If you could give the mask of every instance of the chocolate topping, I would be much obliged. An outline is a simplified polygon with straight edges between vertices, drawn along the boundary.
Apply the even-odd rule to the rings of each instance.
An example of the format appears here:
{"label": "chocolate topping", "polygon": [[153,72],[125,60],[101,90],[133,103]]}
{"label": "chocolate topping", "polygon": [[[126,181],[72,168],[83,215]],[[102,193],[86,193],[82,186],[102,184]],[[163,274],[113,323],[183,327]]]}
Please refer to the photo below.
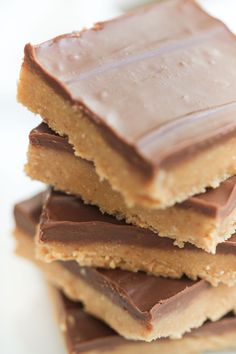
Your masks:
{"label": "chocolate topping", "polygon": [[[185,208],[192,208],[197,211],[213,217],[221,217],[228,216],[231,212],[236,206],[236,176],[234,176],[221,183],[219,187],[215,189],[208,189],[205,193],[197,195],[192,197],[180,204],[176,204],[176,207]],[[67,138],[59,136],[48,127],[45,123],[41,123],[40,125],[31,131],[30,136],[30,143],[34,146],[39,146],[57,150],[61,151],[65,151],[69,153],[73,153],[73,148],[68,142]],[[86,163],[93,166],[91,162],[83,160],[85,164]]]}
{"label": "chocolate topping", "polygon": [[15,205],[14,210],[14,215],[16,226],[24,232],[28,234],[33,237],[35,236],[36,228],[37,225],[39,221],[42,210],[43,203],[46,195],[45,192],[41,192],[33,197]]}
{"label": "chocolate topping", "polygon": [[[73,302],[67,299],[63,294],[58,291],[59,303],[60,307],[59,310],[62,314],[66,322],[67,330],[65,333],[65,338],[70,352],[77,354],[83,351],[95,349],[99,349],[104,351],[108,351],[113,347],[124,344],[135,344],[135,341],[129,341],[120,336],[101,321],[84,312],[82,305],[77,302]],[[192,331],[184,336],[202,337],[208,335],[221,335],[226,332],[233,330],[236,330],[236,317],[231,313],[216,322],[207,322],[199,328]],[[171,339],[158,339],[158,341],[167,341],[171,342]]]}
{"label": "chocolate topping", "polygon": [[220,217],[225,217],[229,215],[233,210],[236,206],[236,176],[232,176],[234,177],[229,178],[220,184],[219,188],[213,189],[209,188],[206,192],[192,197],[180,204],[179,203],[179,207],[185,208],[189,208],[193,207],[194,209],[199,210],[203,213],[213,216]]}
{"label": "chocolate topping", "polygon": [[[29,136],[30,140],[30,143],[35,146],[42,146],[47,147],[51,149],[62,151],[65,151],[69,153],[74,153],[73,147],[68,143],[67,139],[53,132],[45,123],[41,123],[40,125],[31,131]],[[89,163],[91,162],[86,161]]]}
{"label": "chocolate topping", "polygon": [[80,267],[75,261],[60,261],[60,264],[71,272],[80,277],[90,285],[103,294],[120,307],[128,311],[131,316],[138,320],[148,323],[158,319],[172,311],[176,310],[177,302],[179,309],[185,307],[203,291],[212,285],[203,280],[193,281],[185,277],[178,279],[163,278],[150,275],[143,272],[133,272],[116,269],[111,270],[86,267]]}
{"label": "chocolate topping", "polygon": [[209,16],[193,0],[170,0],[136,10],[137,11],[108,22],[100,23],[90,30],[64,35],[36,46],[29,44],[25,47],[25,59],[52,87],[71,101],[74,106],[78,106],[101,131],[108,143],[144,173],[150,176],[159,167],[167,168],[185,159],[230,135],[235,134],[236,124],[236,70],[236,44],[234,35],[219,21]]}
{"label": "chocolate topping", "polygon": [[124,343],[129,343],[125,339],[120,336],[103,322],[88,314],[84,311],[82,305],[77,302],[73,302],[67,299],[63,294],[58,292],[58,294],[60,301],[60,311],[64,318],[66,325],[67,331],[63,333],[65,333],[65,337],[69,352],[75,354],[94,349],[103,349],[107,351],[112,347]]}
{"label": "chocolate topping", "polygon": [[[41,222],[40,229],[40,238],[42,242],[51,242],[55,241],[64,243],[68,242],[81,244],[102,242],[107,243],[114,243],[140,246],[153,248],[174,250],[177,252],[182,250],[173,245],[173,240],[161,237],[149,230],[130,225],[116,219],[106,214],[102,214],[96,207],[83,204],[79,198],[51,190],[47,192],[47,200],[44,206],[44,211]],[[25,232],[34,236],[36,227],[42,211],[43,199],[45,199],[45,193],[41,193],[32,198],[16,205],[14,209],[15,220],[18,227]],[[236,254],[236,233],[230,239],[217,245],[217,254]],[[185,249],[197,252],[203,252],[202,250],[186,242]]]}
{"label": "chocolate topping", "polygon": [[[181,279],[170,279],[152,276],[142,272],[135,273],[117,269],[111,270],[90,268],[86,267],[80,267],[76,261],[57,261],[60,265],[81,278],[90,285],[106,296],[117,305],[127,310],[129,314],[138,320],[145,322],[148,326],[150,321],[159,319],[163,314],[167,314],[175,309],[177,300],[179,308],[186,306],[200,293],[211,286],[204,280],[194,281],[190,280],[184,277]],[[29,215],[35,215],[35,199],[26,202],[29,208],[24,208],[24,202],[19,204],[16,208],[25,220],[29,219]],[[46,213],[45,207],[41,219],[43,220]],[[82,218],[87,224],[87,214]],[[18,227],[25,226],[24,221]],[[41,203],[40,198],[38,198],[38,206]],[[29,207],[30,203],[33,207],[31,211]],[[58,209],[60,209],[60,203],[58,203]],[[28,232],[27,226],[24,231]],[[74,214],[71,219],[74,220]],[[29,233],[30,237],[33,234]]]}
{"label": "chocolate topping", "polygon": [[[156,318],[176,307],[176,299],[178,302],[178,306],[186,306],[194,295],[210,285],[203,281],[194,282],[185,278],[178,280],[164,279],[147,275],[141,272],[135,273],[118,270],[108,270],[79,267],[76,262],[60,262],[60,264],[90,283],[90,285],[102,291],[115,302],[119,300],[119,304],[125,308],[133,311],[133,315],[143,320],[151,317]],[[85,313],[81,304],[77,302],[73,302],[65,298],[62,294],[58,292],[61,307],[60,312],[66,322],[67,331],[65,333],[68,349],[75,354],[87,350],[98,349],[108,350],[115,346],[123,344],[134,343],[121,337],[101,321]],[[16,225],[32,238],[40,216],[44,195],[42,193],[30,199],[16,205],[14,210]],[[207,322],[200,329],[195,329],[184,336],[202,336],[208,334],[221,334],[228,331],[236,329],[236,320],[233,315],[229,315],[224,318],[216,322]],[[165,341],[170,339],[161,339],[161,341]]]}
{"label": "chocolate topping", "polygon": [[[79,198],[49,189],[42,213],[40,225],[40,238],[41,242],[56,242],[77,244],[100,243],[106,243],[123,244],[144,247],[173,250],[177,252],[182,250],[173,245],[173,240],[168,238],[158,237],[158,235],[150,230],[131,225],[126,223],[106,214],[102,214],[98,208],[94,206],[84,204]],[[230,239],[222,243],[217,246],[217,254],[236,254],[236,233]],[[197,252],[205,252],[200,249],[186,242],[185,249]]]}
{"label": "chocolate topping", "polygon": [[63,294],[58,292],[60,303],[59,302],[60,307],[59,310],[62,316],[63,315],[67,330],[64,332],[67,345],[70,353],[75,354],[99,348],[102,352],[102,349],[107,351],[113,347],[119,345],[123,343],[129,343],[125,339],[121,337],[114,331],[103,322],[88,314],[84,311],[82,305],[77,302],[73,302],[66,298]]}

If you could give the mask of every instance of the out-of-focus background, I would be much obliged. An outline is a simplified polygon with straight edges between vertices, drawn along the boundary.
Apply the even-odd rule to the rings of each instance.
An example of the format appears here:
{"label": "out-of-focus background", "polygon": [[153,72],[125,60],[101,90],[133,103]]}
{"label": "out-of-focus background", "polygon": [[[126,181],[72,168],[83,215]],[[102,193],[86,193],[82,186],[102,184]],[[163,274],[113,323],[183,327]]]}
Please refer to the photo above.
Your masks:
{"label": "out-of-focus background", "polygon": [[[42,189],[42,184],[32,181],[24,175],[23,166],[25,162],[29,131],[40,122],[40,118],[34,116],[16,102],[16,85],[23,53],[23,47],[26,42],[38,43],[60,34],[77,30],[90,26],[95,22],[104,20],[120,14],[132,8],[149,1],[141,0],[44,0],[39,1],[21,0],[0,0],[0,118],[1,122],[0,145],[0,213],[1,217],[0,256],[0,354],[65,354],[62,341],[53,314],[45,283],[40,273],[26,261],[14,257],[14,243],[11,237],[11,231],[13,227],[12,210],[14,203]],[[236,0],[198,0],[202,5],[214,15],[223,19],[236,33]]]}

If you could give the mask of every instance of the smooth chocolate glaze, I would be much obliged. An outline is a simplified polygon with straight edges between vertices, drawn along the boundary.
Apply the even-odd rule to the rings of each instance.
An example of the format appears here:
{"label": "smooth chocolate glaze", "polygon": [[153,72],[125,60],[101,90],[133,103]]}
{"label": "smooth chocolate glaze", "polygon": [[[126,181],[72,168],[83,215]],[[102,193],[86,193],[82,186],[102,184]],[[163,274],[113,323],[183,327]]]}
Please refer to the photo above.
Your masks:
{"label": "smooth chocolate glaze", "polygon": [[64,333],[65,338],[69,352],[75,354],[95,349],[102,351],[108,351],[117,345],[131,343],[133,342],[127,340],[120,336],[103,322],[85,312],[81,303],[77,302],[73,302],[66,298],[61,292],[57,291],[57,296],[59,301],[57,301],[59,308],[60,317],[64,319],[67,329]]}
{"label": "smooth chocolate glaze", "polygon": [[[182,203],[176,205],[175,207],[186,208],[191,208],[209,216],[216,217],[224,217],[229,215],[233,210],[236,206],[236,176],[234,176],[221,183],[219,187],[215,189],[209,189],[204,193],[191,197],[187,200]],[[67,137],[62,137],[58,135],[49,128],[45,123],[41,123],[38,127],[34,128],[30,133],[29,137],[30,139],[30,143],[34,146],[38,146],[66,152],[73,153],[73,148],[68,142]],[[82,160],[86,163],[94,167],[92,163],[88,161]]]}
{"label": "smooth chocolate glaze", "polygon": [[[73,302],[67,299],[62,293],[58,291],[59,303],[60,308],[59,309],[60,313],[62,313],[66,323],[67,329],[65,333],[65,338],[69,351],[77,354],[83,351],[88,351],[94,349],[99,349],[105,351],[109,351],[110,349],[119,345],[135,344],[139,345],[141,342],[130,341],[120,336],[114,331],[101,321],[84,312],[82,305],[77,302]],[[222,335],[233,330],[236,330],[236,318],[232,312],[223,318],[215,322],[207,322],[197,329],[192,330],[191,333],[184,334],[184,337],[202,337],[208,335]],[[158,342],[169,341],[171,346],[171,339],[160,338]]]}
{"label": "smooth chocolate glaze", "polygon": [[128,312],[134,319],[144,322],[148,328],[152,321],[158,320],[164,315],[168,315],[170,312],[175,311],[178,303],[178,309],[184,308],[197,298],[199,294],[210,287],[210,284],[203,280],[193,281],[185,277],[179,279],[163,278],[150,275],[143,272],[133,272],[117,269],[112,270],[86,267],[80,267],[76,261],[58,261],[63,267],[81,278],[96,290],[104,295],[117,305]]}
{"label": "smooth chocolate glaze", "polygon": [[[143,322],[149,327],[151,321],[156,320],[176,309],[176,302],[179,308],[185,307],[203,291],[209,288],[210,284],[203,280],[193,281],[184,277],[180,279],[172,279],[157,277],[141,272],[136,273],[117,269],[112,270],[84,267],[80,267],[76,261],[56,261],[63,267],[82,279],[95,289],[109,298],[113,302],[127,311],[136,319]],[[21,215],[22,219],[26,221],[30,219],[35,220],[35,230],[37,225],[36,214],[36,210],[38,214],[40,204],[42,208],[42,200],[41,195],[19,204],[15,208],[18,212],[18,217],[16,220],[17,227],[21,228],[32,237],[31,228],[27,227],[25,222],[19,222],[19,216]],[[26,202],[27,208],[23,207]],[[38,203],[38,207],[36,207],[36,200]],[[29,205],[32,205],[32,209],[30,209]]]}
{"label": "smooth chocolate glaze", "polygon": [[220,184],[220,186],[215,189],[209,188],[205,191],[207,192],[192,197],[177,206],[183,208],[193,208],[207,215],[217,217],[227,217],[233,211],[236,206],[236,176],[234,176],[229,178]]}
{"label": "smooth chocolate glaze", "polygon": [[[30,143],[34,146],[41,146],[56,150],[63,151],[65,151],[69,153],[74,153],[73,147],[69,144],[67,138],[61,136],[52,131],[45,123],[41,123],[40,125],[31,131],[29,136],[30,140]],[[86,160],[85,161],[90,164],[90,162]]]}
{"label": "smooth chocolate glaze", "polygon": [[60,314],[64,317],[65,324],[67,329],[64,333],[69,353],[75,354],[95,349],[97,350],[99,349],[102,353],[102,350],[107,351],[111,350],[112,348],[122,344],[133,343],[120,336],[103,322],[92,316],[86,313],[83,309],[82,304],[77,302],[73,302],[66,298],[62,293],[58,291],[59,303],[60,308],[59,309]]}
{"label": "smooth chocolate glaze", "polygon": [[[69,351],[78,354],[83,351],[95,349],[99,349],[107,351],[116,346],[129,343],[134,345],[134,341],[129,341],[119,335],[105,324],[101,321],[84,312],[82,305],[78,302],[73,302],[65,297],[61,292],[57,291],[60,316],[66,321],[66,331],[64,333]],[[34,197],[17,204],[14,209],[15,222],[17,227],[30,237],[34,237],[36,229],[40,216],[44,197],[44,193],[40,193]],[[202,327],[193,330],[184,336],[201,336],[215,334],[219,335],[231,330],[236,330],[236,318],[232,313],[217,322],[206,322]],[[113,276],[114,271],[98,270],[102,276],[110,278],[114,282],[117,278]],[[173,295],[173,289],[164,287],[165,297],[169,297]],[[118,285],[127,287],[127,283],[124,276],[120,276]],[[137,291],[134,301],[135,305],[140,302],[140,295]],[[143,284],[140,280],[139,283],[141,290],[145,284],[144,274],[140,273],[144,280]],[[151,300],[148,306],[143,307],[143,311],[153,305]],[[76,266],[75,262],[70,262],[74,268],[73,272],[75,273]],[[157,341],[171,341],[168,339],[160,339]],[[177,287],[181,291],[181,284]]]}
{"label": "smooth chocolate glaze", "polygon": [[[80,245],[91,243],[121,244],[151,248],[172,250],[176,252],[184,251],[173,245],[173,240],[163,237],[158,237],[158,235],[150,230],[131,225],[117,219],[107,214],[102,214],[98,208],[94,206],[84,204],[79,198],[59,192],[54,191],[50,188],[45,201],[41,218],[39,236],[41,242],[58,242],[64,244],[68,243]],[[236,254],[236,233],[230,239],[217,245],[217,254]],[[203,253],[204,251],[188,243],[185,243],[185,250],[189,250],[197,252]]]}
{"label": "smooth chocolate glaze", "polygon": [[31,198],[24,201],[15,205],[14,208],[14,215],[16,226],[24,232],[29,235],[33,237],[35,236],[36,231],[36,227],[39,222],[43,204],[44,201],[46,196],[46,192],[42,192],[38,194],[37,194]]}
{"label": "smooth chocolate glaze", "polygon": [[235,37],[224,24],[208,15],[193,0],[170,0],[139,9],[134,12],[110,21],[99,23],[91,29],[64,35],[35,46],[28,44],[25,48],[25,61],[57,91],[72,102],[73,106],[82,109],[87,116],[101,131],[108,143],[147,176],[152,176],[159,167],[167,168],[181,162],[213,144],[234,134],[236,129],[236,44]]}

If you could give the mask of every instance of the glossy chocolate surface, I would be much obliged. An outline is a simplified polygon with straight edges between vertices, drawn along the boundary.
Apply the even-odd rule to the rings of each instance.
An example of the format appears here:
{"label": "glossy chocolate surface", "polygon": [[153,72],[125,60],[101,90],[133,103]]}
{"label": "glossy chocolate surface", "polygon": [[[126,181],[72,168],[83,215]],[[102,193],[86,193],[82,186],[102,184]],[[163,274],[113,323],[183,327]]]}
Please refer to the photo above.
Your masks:
{"label": "glossy chocolate surface", "polygon": [[[56,150],[63,151],[70,153],[74,153],[73,147],[69,144],[67,138],[59,135],[54,132],[48,127],[46,123],[41,123],[41,124],[31,131],[29,136],[30,142],[33,146],[41,146]],[[91,162],[86,161],[89,163]]]}
{"label": "glossy chocolate surface", "polygon": [[[190,300],[202,290],[210,285],[203,281],[194,282],[185,278],[178,280],[163,279],[158,277],[148,276],[143,273],[134,273],[118,270],[110,270],[87,268],[80,267],[74,262],[59,262],[72,272],[83,278],[96,288],[103,291],[116,303],[119,296],[119,304],[125,308],[133,311],[136,310],[136,316],[143,320],[150,318],[150,316],[157,318],[161,316],[172,309],[176,308],[176,301],[178,301],[178,306],[187,305]],[[60,315],[65,321],[67,330],[64,334],[69,350],[76,354],[88,350],[96,349],[109,350],[113,347],[124,344],[134,344],[135,342],[128,341],[121,337],[101,321],[85,313],[81,304],[77,302],[73,302],[67,299],[58,291],[58,302]],[[15,218],[16,226],[24,231],[26,235],[33,237],[40,215],[44,194],[42,193],[30,199],[20,203],[15,206]],[[236,329],[236,321],[234,315],[229,315],[219,321],[215,322],[208,322],[198,329],[193,330],[190,334],[186,334],[186,336],[199,336],[215,334],[219,335],[231,330]],[[31,228],[34,224],[34,230]],[[169,339],[160,339],[165,341]]]}
{"label": "glossy chocolate surface", "polygon": [[58,305],[59,316],[63,318],[63,323],[65,323],[67,329],[64,333],[65,339],[68,349],[69,353],[75,354],[88,351],[95,349],[103,352],[103,350],[109,352],[112,348],[122,344],[130,343],[120,336],[103,322],[88,314],[83,310],[83,305],[77,302],[73,302],[66,298],[61,292],[57,291],[58,292],[57,297],[59,298]]}
{"label": "glossy chocolate surface", "polygon": [[[236,206],[236,176],[234,176],[221,183],[219,187],[215,189],[208,189],[206,193],[202,193],[202,194],[191,197],[187,200],[180,204],[177,204],[176,207],[193,209],[198,211],[209,216],[216,217],[221,217],[228,216]],[[30,144],[37,147],[37,146],[44,147],[51,149],[73,153],[73,148],[68,142],[67,138],[59,136],[48,127],[45,123],[41,123],[41,124],[30,132]],[[93,163],[83,160],[85,164],[86,163],[90,165],[94,168]]]}
{"label": "glossy chocolate surface", "polygon": [[42,192],[38,194],[37,194],[31,198],[28,199],[16,204],[14,207],[14,217],[17,228],[21,229],[24,232],[29,235],[33,237],[35,236],[36,228],[36,227],[39,222],[40,217],[42,210],[43,203],[45,199],[46,195],[46,192]]}
{"label": "glossy chocolate surface", "polygon": [[215,189],[210,188],[204,193],[191,197],[182,203],[177,206],[184,208],[194,208],[202,213],[210,216],[221,217],[223,218],[228,216],[233,211],[236,206],[236,176],[232,176],[220,184],[220,186]]}
{"label": "glossy chocolate surface", "polygon": [[[82,305],[79,303],[68,300],[63,294],[58,291],[59,303],[58,302],[59,311],[63,316],[68,330],[64,332],[65,338],[69,351],[75,354],[79,353],[83,351],[88,351],[94,349],[108,351],[113,347],[130,344],[133,345],[137,345],[141,342],[129,341],[119,335],[101,321],[84,312]],[[225,333],[236,330],[236,318],[231,312],[230,314],[215,322],[206,322],[204,325],[197,329],[192,330],[191,333],[185,334],[184,338],[187,336],[199,337],[215,335],[222,335]],[[158,341],[167,341],[171,343],[171,339],[158,339]]]}
{"label": "glossy chocolate surface", "polygon": [[[180,279],[170,279],[152,276],[142,272],[135,273],[118,269],[111,270],[85,267],[80,267],[76,261],[56,261],[63,267],[77,276],[81,278],[96,290],[106,296],[118,306],[128,311],[131,316],[136,319],[146,323],[149,327],[151,322],[159,319],[163,316],[176,309],[176,302],[179,309],[186,307],[190,303],[203,291],[209,288],[210,284],[203,280],[193,281],[184,277]],[[29,219],[29,215],[36,215],[35,210],[40,210],[34,205],[42,206],[42,201],[41,196],[35,204],[37,197],[33,198],[28,201],[19,204],[15,208],[25,221]],[[32,237],[33,235],[25,225],[25,223],[19,223],[19,217],[16,221],[16,227],[25,228],[25,232]],[[26,202],[28,208],[23,208]],[[29,209],[30,202],[32,206],[32,210]]]}
{"label": "glossy chocolate surface", "polygon": [[150,275],[143,272],[133,272],[116,269],[109,270],[105,269],[85,267],[81,267],[74,261],[67,261],[63,262],[59,261],[62,266],[71,272],[80,277],[91,286],[100,293],[104,294],[108,298],[115,304],[129,312],[132,317],[145,323],[149,327],[151,323],[176,310],[177,303],[179,310],[184,309],[203,292],[212,286],[204,280],[193,281],[185,277],[178,279],[163,278]]}
{"label": "glossy chocolate surface", "polygon": [[[54,191],[50,189],[47,194],[43,209],[40,225],[40,231],[39,236],[41,242],[52,242],[78,244],[85,245],[91,243],[119,244],[118,245],[124,244],[127,245],[160,249],[174,250],[176,252],[184,251],[173,245],[173,240],[168,238],[160,237],[155,233],[150,230],[131,225],[119,220],[107,214],[102,214],[96,206],[86,205],[77,197]],[[217,254],[236,254],[236,233],[230,239],[217,245]],[[186,243],[185,250],[189,250],[197,252],[205,252],[193,245]]]}
{"label": "glossy chocolate surface", "polygon": [[152,175],[158,167],[167,168],[187,158],[192,158],[193,154],[230,135],[235,134],[236,123],[236,43],[234,35],[219,21],[209,16],[193,0],[169,0],[145,7],[114,20],[97,24],[92,29],[64,35],[35,46],[28,44],[25,49],[25,59],[53,88],[77,105],[101,131],[107,141],[145,174]]}

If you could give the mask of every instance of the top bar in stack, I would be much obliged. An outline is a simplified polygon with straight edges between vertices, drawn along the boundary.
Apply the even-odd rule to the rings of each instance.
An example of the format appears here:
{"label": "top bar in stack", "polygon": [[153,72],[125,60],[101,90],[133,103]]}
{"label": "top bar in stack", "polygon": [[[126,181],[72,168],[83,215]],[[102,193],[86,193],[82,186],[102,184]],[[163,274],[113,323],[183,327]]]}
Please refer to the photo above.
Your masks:
{"label": "top bar in stack", "polygon": [[36,46],[29,44],[25,46],[25,56],[21,72],[18,94],[19,100],[35,113],[39,113],[52,129],[62,135],[67,135],[77,155],[94,162],[99,175],[108,179],[113,189],[120,191],[124,195],[127,205],[137,204],[157,208],[163,208],[185,200],[190,196],[204,191],[207,186],[216,187],[222,181],[236,173],[236,45],[235,36],[219,21],[208,15],[193,0],[170,0],[143,8],[114,20],[103,23],[99,23],[89,30],[64,35]]}

